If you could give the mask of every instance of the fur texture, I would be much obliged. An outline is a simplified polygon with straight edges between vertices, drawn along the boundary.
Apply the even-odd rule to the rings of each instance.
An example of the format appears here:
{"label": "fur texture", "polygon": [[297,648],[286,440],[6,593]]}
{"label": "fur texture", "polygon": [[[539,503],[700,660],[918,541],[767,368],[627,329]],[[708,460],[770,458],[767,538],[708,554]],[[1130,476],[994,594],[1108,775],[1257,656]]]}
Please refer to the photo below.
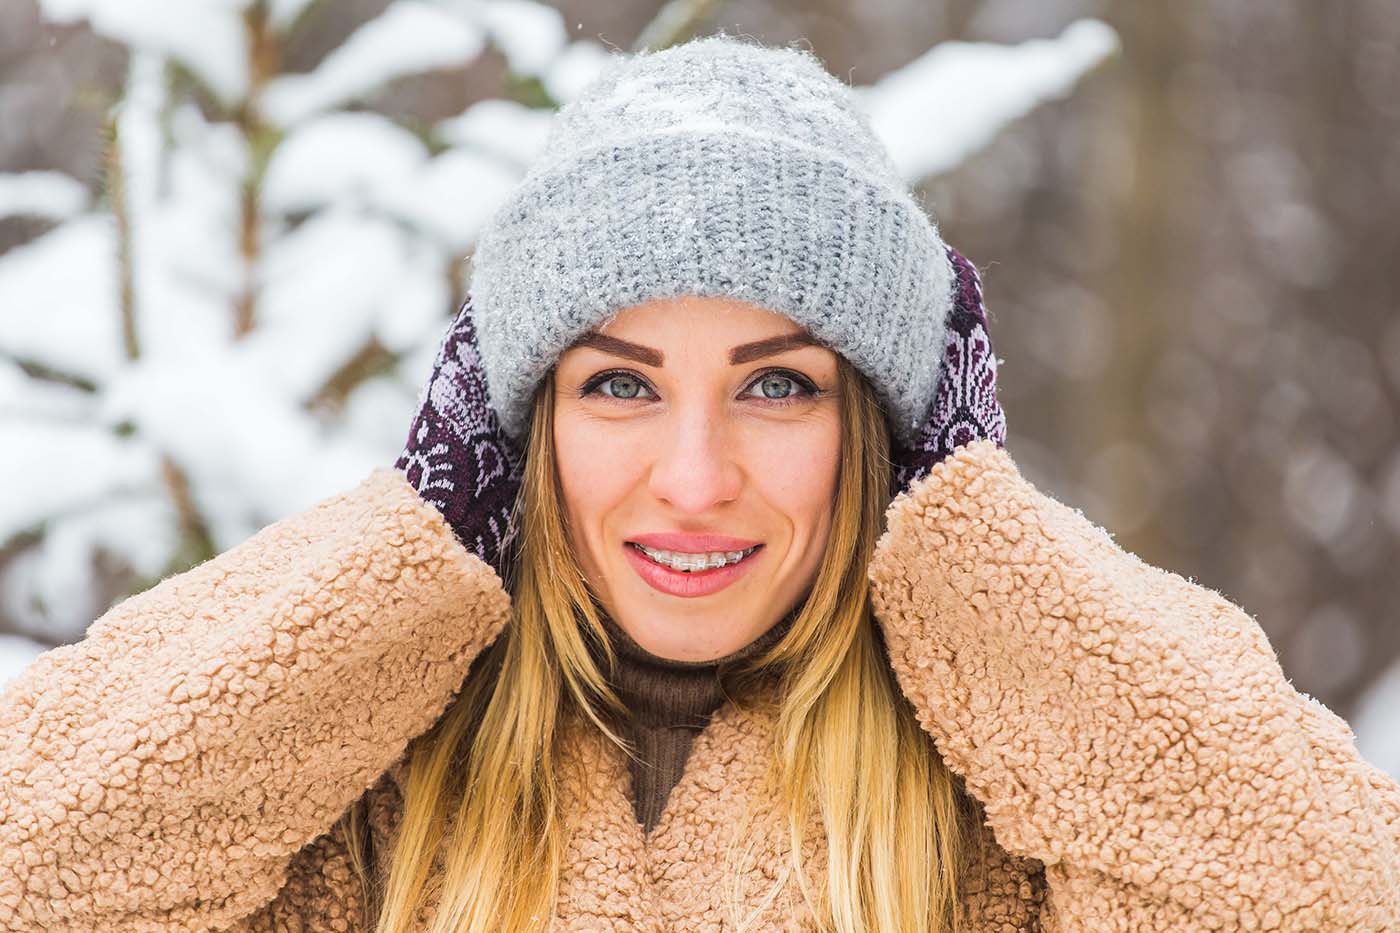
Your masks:
{"label": "fur texture", "polygon": [[[1279,930],[1400,930],[1400,786],[1359,756],[1346,723],[1289,685],[1258,623],[1213,591],[1141,562],[1080,513],[1035,490],[1000,447],[985,439],[959,448],[897,499],[869,574],[896,678],[947,762],[983,804],[995,841],[965,876],[972,931]],[[396,830],[404,747],[443,711],[473,659],[505,624],[509,603],[499,581],[397,471],[383,468],[352,490],[269,527],[235,549],[112,608],[80,643],[47,652],[0,696],[5,768],[0,774],[0,928],[19,931],[359,930],[366,910],[334,821],[364,793],[377,850],[384,851]],[[627,797],[626,759],[593,730],[571,721],[565,744],[579,775],[566,786],[574,826],[554,930],[713,931],[731,929],[720,906],[722,855],[739,812],[754,793],[772,728],[773,697],[760,692],[742,704],[726,703],[701,735],[651,839],[644,838]],[[766,931],[815,929],[795,892],[765,907],[762,895],[785,863],[787,837],[760,804],[755,870],[744,878],[744,896]],[[819,823],[804,840],[815,885],[826,853]]]}

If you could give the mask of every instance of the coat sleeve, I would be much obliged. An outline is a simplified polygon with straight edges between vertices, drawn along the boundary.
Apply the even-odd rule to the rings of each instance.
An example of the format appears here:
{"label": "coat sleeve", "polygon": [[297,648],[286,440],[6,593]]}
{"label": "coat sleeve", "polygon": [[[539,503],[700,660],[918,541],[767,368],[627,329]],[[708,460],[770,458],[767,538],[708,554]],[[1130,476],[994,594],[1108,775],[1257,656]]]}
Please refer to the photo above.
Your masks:
{"label": "coat sleeve", "polygon": [[1009,851],[1043,862],[1049,890],[1043,918],[1046,930],[1400,930],[1400,785],[1359,756],[1347,723],[1288,684],[1265,633],[1253,619],[1218,593],[1142,562],[1079,512],[1036,490],[1004,451],[985,439],[958,449],[894,502],[871,569],[872,597],[897,679],[947,764],[981,802],[997,842]]}
{"label": "coat sleeve", "polygon": [[337,839],[322,836],[403,752],[411,738],[430,727],[459,688],[471,662],[505,625],[510,600],[493,570],[459,544],[440,514],[418,496],[399,471],[385,467],[351,489],[263,529],[240,545],[113,607],[91,626],[82,641],[45,652],[0,694],[0,929],[90,931],[224,929],[272,901],[292,874],[333,855]]}

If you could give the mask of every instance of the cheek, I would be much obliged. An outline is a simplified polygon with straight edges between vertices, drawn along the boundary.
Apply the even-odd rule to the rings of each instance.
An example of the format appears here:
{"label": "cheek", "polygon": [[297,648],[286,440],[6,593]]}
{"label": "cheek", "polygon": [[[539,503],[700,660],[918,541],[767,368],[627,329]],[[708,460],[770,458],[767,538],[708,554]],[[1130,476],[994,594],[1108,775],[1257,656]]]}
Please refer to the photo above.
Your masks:
{"label": "cheek", "polygon": [[833,418],[832,423],[822,423],[805,426],[800,431],[786,430],[781,437],[748,446],[748,474],[768,504],[782,514],[791,525],[795,547],[815,552],[819,556],[825,545],[831,522],[839,470],[840,431]]}
{"label": "cheek", "polygon": [[555,456],[570,531],[580,555],[586,559],[589,548],[600,546],[599,537],[603,523],[612,508],[623,500],[637,481],[635,465],[638,461],[618,445],[610,433],[599,429],[597,424],[576,416],[565,408],[555,410],[554,425]]}

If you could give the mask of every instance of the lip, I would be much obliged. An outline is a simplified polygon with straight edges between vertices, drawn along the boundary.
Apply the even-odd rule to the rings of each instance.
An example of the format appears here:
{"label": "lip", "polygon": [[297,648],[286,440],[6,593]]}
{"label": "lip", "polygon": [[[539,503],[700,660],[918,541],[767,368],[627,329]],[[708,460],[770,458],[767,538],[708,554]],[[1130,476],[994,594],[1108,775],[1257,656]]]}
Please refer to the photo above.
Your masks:
{"label": "lip", "polygon": [[639,544],[654,549],[685,553],[701,553],[721,551],[738,551],[761,545],[761,541],[713,534],[695,534],[671,532],[643,534],[627,538],[626,541]]}
{"label": "lip", "polygon": [[[737,563],[707,570],[692,572],[677,571],[652,561],[630,544],[624,544],[623,548],[628,561],[644,582],[662,593],[683,598],[692,598],[710,595],[726,588],[748,572],[756,557],[764,551],[760,548]],[[742,550],[744,547],[713,547],[712,550]],[[726,538],[716,540],[735,541],[740,539]],[[638,541],[649,547],[654,546],[644,541]],[[664,548],[668,550],[680,550],[676,548]],[[650,539],[658,536],[645,536]]]}

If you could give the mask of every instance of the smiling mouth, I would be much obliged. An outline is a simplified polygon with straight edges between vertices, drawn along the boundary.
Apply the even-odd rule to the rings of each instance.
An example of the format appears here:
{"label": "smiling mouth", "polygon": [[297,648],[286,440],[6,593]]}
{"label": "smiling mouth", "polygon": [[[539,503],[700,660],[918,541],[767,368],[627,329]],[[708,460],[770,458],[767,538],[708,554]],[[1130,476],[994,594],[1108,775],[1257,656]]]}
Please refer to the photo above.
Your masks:
{"label": "smiling mouth", "polygon": [[626,543],[654,563],[671,570],[688,574],[700,574],[740,563],[760,549],[762,544],[740,550],[697,553],[679,552],[647,547],[633,542]]}

